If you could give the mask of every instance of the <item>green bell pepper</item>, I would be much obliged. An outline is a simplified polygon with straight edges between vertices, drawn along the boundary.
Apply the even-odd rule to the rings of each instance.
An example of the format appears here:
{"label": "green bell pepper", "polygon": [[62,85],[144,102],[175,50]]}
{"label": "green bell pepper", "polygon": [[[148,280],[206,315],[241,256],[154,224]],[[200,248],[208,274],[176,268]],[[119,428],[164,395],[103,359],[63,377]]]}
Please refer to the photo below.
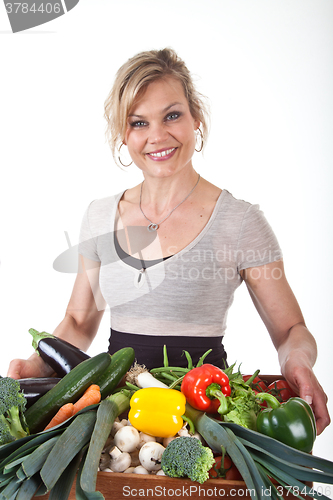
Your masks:
{"label": "green bell pepper", "polygon": [[281,403],[271,394],[262,392],[256,395],[262,400],[267,401],[270,407],[261,411],[257,417],[257,431],[271,437],[301,451],[307,452],[311,452],[316,438],[316,424],[314,415],[312,410],[308,403],[299,397],[291,397],[288,401]]}

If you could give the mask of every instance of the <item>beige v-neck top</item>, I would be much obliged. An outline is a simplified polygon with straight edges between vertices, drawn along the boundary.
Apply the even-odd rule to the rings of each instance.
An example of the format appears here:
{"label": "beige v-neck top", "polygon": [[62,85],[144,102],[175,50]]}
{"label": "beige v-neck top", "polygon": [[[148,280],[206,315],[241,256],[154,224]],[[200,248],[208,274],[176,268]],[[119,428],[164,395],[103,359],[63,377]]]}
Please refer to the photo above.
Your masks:
{"label": "beige v-neck top", "polygon": [[[239,273],[242,269],[260,266],[282,259],[282,253],[276,237],[259,206],[234,198],[227,190],[223,190],[218,199],[214,210],[208,222],[199,235],[185,248],[166,260],[158,259],[155,264],[149,266],[142,260],[140,266],[133,266],[130,259],[118,254],[115,242],[115,221],[118,215],[118,205],[123,193],[93,201],[87,209],[82,222],[79,247],[79,253],[92,260],[100,262],[100,286],[102,294],[110,308],[111,318],[111,328],[120,332],[147,335],[192,336],[197,337],[208,336],[219,337],[225,334],[228,310],[233,302],[235,290],[240,286],[242,279]],[[140,256],[143,248],[151,243],[152,238],[158,238],[158,232],[148,233],[146,226],[126,228],[126,238],[130,243],[130,248]]]}

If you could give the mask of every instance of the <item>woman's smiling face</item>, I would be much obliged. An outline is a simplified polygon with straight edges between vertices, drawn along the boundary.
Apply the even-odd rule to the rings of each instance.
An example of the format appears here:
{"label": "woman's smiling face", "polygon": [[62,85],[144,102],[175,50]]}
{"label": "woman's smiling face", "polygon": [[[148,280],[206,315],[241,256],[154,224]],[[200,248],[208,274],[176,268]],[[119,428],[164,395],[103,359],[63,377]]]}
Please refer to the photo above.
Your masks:
{"label": "woman's smiling face", "polygon": [[142,170],[144,174],[156,177],[165,177],[178,172],[183,168],[191,165],[191,159],[193,155],[196,141],[195,131],[201,123],[191,115],[188,103],[183,90],[182,84],[174,78],[169,77],[155,81],[148,85],[142,96],[135,102],[131,109],[128,117],[126,134],[124,143],[127,144],[130,155],[136,165]]}

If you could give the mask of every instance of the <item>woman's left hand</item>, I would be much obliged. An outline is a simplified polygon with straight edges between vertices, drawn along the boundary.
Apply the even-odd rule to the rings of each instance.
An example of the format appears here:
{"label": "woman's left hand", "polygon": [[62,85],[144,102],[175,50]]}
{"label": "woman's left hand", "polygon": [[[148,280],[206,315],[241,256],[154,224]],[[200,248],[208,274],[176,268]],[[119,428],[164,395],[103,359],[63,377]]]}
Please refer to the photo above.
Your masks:
{"label": "woman's left hand", "polygon": [[317,435],[321,434],[324,429],[330,424],[330,418],[327,406],[328,397],[319,383],[311,367],[307,366],[298,359],[294,361],[291,356],[284,366],[283,374],[291,387],[299,396],[311,405],[316,419]]}
{"label": "woman's left hand", "polygon": [[279,260],[266,265],[241,271],[241,275],[245,281],[252,299],[269,332],[274,345],[277,350],[282,374],[296,393],[302,398],[310,403],[314,412],[317,424],[317,432],[318,436],[329,424],[330,419],[327,407],[327,396],[318,381],[312,369],[316,361],[317,355],[317,347],[315,339],[306,327],[303,316],[297,301],[287,281],[284,271],[283,261]]}

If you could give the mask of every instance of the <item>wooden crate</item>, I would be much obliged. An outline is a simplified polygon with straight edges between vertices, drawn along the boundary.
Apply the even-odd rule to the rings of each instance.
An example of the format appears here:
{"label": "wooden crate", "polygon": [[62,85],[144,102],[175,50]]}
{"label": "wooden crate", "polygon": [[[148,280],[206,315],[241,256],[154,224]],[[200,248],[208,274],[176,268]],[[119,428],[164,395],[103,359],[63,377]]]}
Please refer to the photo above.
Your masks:
{"label": "wooden crate", "polygon": [[[244,498],[251,499],[251,494],[244,481],[235,481],[220,479],[210,479],[201,485],[197,482],[193,482],[187,479],[171,478],[163,476],[130,474],[103,472],[99,472],[98,475],[96,489],[102,493],[106,500],[121,500],[139,498],[165,499],[188,498],[195,500],[201,500],[202,498],[221,499],[244,500]],[[259,375],[268,384],[284,377],[273,375]],[[295,498],[292,492],[283,490],[283,498]],[[74,483],[68,500],[76,500]],[[33,497],[40,500],[48,500],[48,495]]]}
{"label": "wooden crate", "polygon": [[[97,480],[97,490],[103,494],[106,500],[121,500],[138,498],[167,499],[188,498],[194,500],[202,500],[202,498],[209,498],[213,500],[221,499],[242,500],[246,499],[251,500],[251,492],[243,481],[228,480],[220,479],[210,479],[201,485],[186,479],[175,478],[171,478],[164,476],[131,474],[117,473],[99,472]],[[297,498],[293,492],[282,489],[279,491],[281,500],[286,499],[294,500]],[[68,500],[76,500],[75,491],[75,484],[73,486]],[[33,497],[40,500],[48,500],[48,495]],[[269,497],[271,492],[264,489],[263,494]],[[306,482],[307,485],[311,487],[311,483]]]}
{"label": "wooden crate", "polygon": [[[127,498],[131,500],[135,498],[166,499],[189,498],[193,500],[198,500],[204,498],[216,499],[223,498],[230,498],[237,500],[247,498],[251,500],[250,493],[243,481],[229,481],[221,479],[210,479],[201,485],[186,479],[171,478],[164,476],[99,472],[97,482],[97,490],[103,494],[106,500],[124,500]],[[68,500],[76,500],[74,485]],[[41,500],[46,500],[48,495],[37,497]]]}

